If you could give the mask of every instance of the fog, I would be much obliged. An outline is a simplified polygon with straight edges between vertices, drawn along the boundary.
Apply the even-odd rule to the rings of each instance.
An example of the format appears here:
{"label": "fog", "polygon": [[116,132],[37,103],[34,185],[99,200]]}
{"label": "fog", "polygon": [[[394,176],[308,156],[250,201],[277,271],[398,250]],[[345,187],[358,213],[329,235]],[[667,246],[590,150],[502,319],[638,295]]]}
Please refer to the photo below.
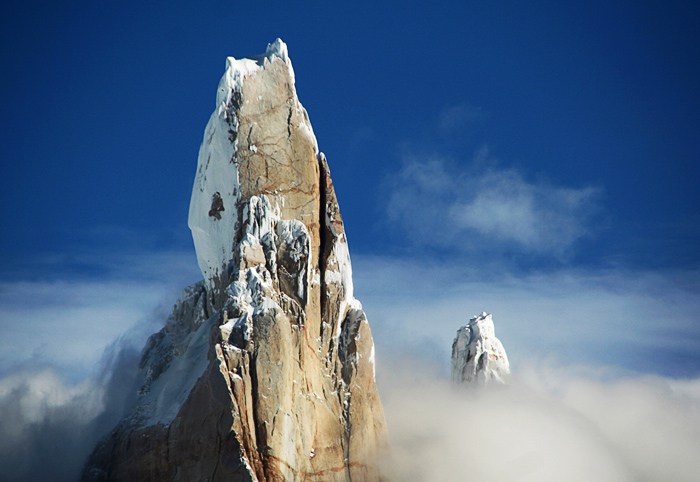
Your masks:
{"label": "fog", "polygon": [[[700,442],[700,378],[679,380],[655,376],[632,376],[598,367],[577,367],[559,368],[544,363],[517,368],[507,386],[455,387],[444,377],[415,360],[385,360],[379,359],[378,381],[391,437],[391,454],[383,456],[383,467],[392,480],[451,481],[616,481],[694,481],[700,471],[700,460],[696,455]],[[92,380],[67,386],[51,371],[17,373],[0,381],[0,463],[3,480],[75,480],[95,442],[115,425],[133,395],[137,352],[125,347],[114,347],[114,357],[106,362],[104,381]]]}
{"label": "fog", "polygon": [[464,480],[475,481],[599,481],[694,481],[700,471],[697,449],[700,445],[700,378],[681,381],[657,377],[612,377],[604,370],[556,369],[544,366],[532,366],[516,372],[507,386],[454,388],[449,382],[406,362],[403,367],[393,366],[390,377],[382,379],[381,390],[391,437],[391,456],[385,457],[385,465],[393,480],[418,480],[429,482]]}

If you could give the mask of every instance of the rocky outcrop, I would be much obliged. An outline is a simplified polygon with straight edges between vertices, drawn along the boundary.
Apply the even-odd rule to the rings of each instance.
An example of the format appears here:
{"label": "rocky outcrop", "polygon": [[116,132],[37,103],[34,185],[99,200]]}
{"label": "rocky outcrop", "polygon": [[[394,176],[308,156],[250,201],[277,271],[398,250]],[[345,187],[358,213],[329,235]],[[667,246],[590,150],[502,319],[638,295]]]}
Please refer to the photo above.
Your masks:
{"label": "rocky outcrop", "polygon": [[229,58],[217,94],[217,106],[207,125],[200,153],[188,219],[204,281],[188,289],[163,330],[150,338],[142,359],[139,401],[133,411],[93,453],[84,472],[84,480],[110,480],[371,481],[381,479],[375,461],[386,440],[385,421],[374,378],[374,348],[370,328],[361,305],[353,296],[352,274],[347,241],[327,161],[319,150],[306,112],[296,97],[294,73],[284,44],[278,39],[256,60]]}
{"label": "rocky outcrop", "polygon": [[509,362],[503,345],[495,335],[495,330],[492,315],[484,312],[470,319],[469,323],[458,330],[452,346],[452,381],[457,384],[468,383],[486,383],[492,381],[504,383],[510,374]]}

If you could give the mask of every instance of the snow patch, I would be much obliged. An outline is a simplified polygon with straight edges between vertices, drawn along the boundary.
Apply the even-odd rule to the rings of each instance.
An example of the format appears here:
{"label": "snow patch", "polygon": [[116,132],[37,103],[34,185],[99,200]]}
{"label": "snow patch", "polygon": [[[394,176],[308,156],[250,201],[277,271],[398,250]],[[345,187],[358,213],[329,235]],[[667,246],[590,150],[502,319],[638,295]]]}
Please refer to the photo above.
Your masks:
{"label": "snow patch", "polygon": [[331,258],[335,263],[331,262],[331,266],[326,269],[324,273],[324,282],[327,284],[342,284],[344,288],[344,299],[348,302],[353,299],[354,291],[352,276],[352,270],[348,246],[344,234],[336,240],[333,246]]}

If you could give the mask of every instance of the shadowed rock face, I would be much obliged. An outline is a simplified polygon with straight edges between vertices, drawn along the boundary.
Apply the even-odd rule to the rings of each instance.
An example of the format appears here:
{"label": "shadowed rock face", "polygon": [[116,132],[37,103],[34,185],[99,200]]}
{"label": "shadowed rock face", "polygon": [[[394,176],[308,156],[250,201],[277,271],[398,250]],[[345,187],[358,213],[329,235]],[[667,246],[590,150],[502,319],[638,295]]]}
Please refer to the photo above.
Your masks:
{"label": "shadowed rock face", "polygon": [[354,298],[350,260],[343,224],[325,156],[319,152],[307,115],[296,96],[293,70],[284,44],[278,39],[259,60],[229,60],[217,94],[217,106],[207,126],[200,152],[189,217],[204,281],[188,289],[163,330],[151,337],[143,354],[139,401],[129,416],[96,448],[85,468],[83,480],[248,480],[371,481],[381,479],[375,461],[386,440],[384,416],[374,381],[374,348],[369,325],[359,302]]}

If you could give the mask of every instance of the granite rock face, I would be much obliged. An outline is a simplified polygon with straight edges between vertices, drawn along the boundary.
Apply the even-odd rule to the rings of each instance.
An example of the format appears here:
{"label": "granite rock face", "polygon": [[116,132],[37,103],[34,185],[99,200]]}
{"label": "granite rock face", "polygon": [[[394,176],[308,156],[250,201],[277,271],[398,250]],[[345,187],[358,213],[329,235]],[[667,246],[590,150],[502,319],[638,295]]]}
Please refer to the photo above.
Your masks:
{"label": "granite rock face", "polygon": [[307,115],[296,96],[294,72],[284,43],[277,39],[258,60],[229,58],[218,89],[216,109],[207,124],[199,158],[188,219],[204,281],[188,289],[163,330],[150,338],[141,363],[139,401],[126,419],[98,446],[86,465],[83,480],[380,481],[377,460],[386,442],[385,420],[374,377],[374,347],[370,328],[360,302],[354,299],[350,259],[344,228],[325,155],[320,153]]}
{"label": "granite rock face", "polygon": [[504,383],[510,374],[510,368],[508,358],[501,342],[496,336],[492,315],[485,312],[471,318],[468,324],[458,330],[452,346],[452,379],[455,384],[471,383],[484,384],[492,381]]}

